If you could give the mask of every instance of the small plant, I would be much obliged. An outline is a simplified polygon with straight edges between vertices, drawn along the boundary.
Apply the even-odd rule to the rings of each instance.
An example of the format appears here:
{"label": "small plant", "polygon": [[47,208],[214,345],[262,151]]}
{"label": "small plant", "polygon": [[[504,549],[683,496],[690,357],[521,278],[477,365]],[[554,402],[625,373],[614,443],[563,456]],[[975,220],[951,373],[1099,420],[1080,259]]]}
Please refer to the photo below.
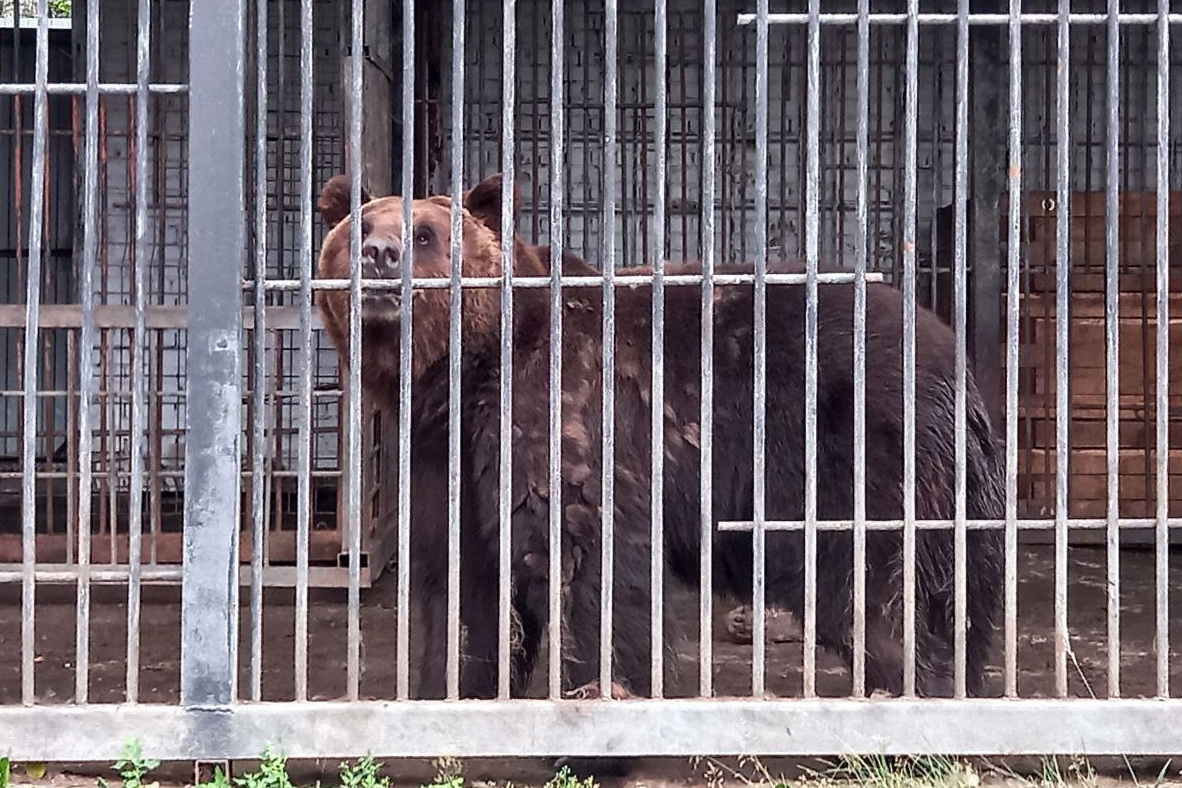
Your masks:
{"label": "small plant", "polygon": [[465,782],[462,773],[462,765],[459,760],[451,757],[443,757],[433,761],[436,771],[435,780],[423,788],[464,788]]}
{"label": "small plant", "polygon": [[72,0],[49,0],[49,13],[50,17],[61,18],[70,18],[72,15]]}
{"label": "small plant", "polygon": [[287,771],[286,762],[286,757],[269,746],[264,752],[257,772],[248,773],[234,779],[234,784],[240,788],[294,788]]}
{"label": "small plant", "polygon": [[340,765],[340,782],[341,788],[390,788],[389,777],[378,777],[383,764],[375,761],[372,756],[368,755],[359,760],[355,765],[345,762]]}
{"label": "small plant", "polygon": [[557,774],[546,783],[545,788],[598,788],[597,784],[592,777],[583,778],[581,779],[576,776],[570,771],[569,767],[564,765],[557,773]]}
{"label": "small plant", "polygon": [[[112,767],[120,773],[123,788],[145,788],[144,777],[161,764],[158,760],[144,757],[139,740],[129,739],[125,744],[119,759]],[[97,784],[102,788],[108,788],[108,784],[100,777]]]}
{"label": "small plant", "polygon": [[214,768],[213,780],[198,784],[195,788],[232,788],[232,782],[219,765]]}

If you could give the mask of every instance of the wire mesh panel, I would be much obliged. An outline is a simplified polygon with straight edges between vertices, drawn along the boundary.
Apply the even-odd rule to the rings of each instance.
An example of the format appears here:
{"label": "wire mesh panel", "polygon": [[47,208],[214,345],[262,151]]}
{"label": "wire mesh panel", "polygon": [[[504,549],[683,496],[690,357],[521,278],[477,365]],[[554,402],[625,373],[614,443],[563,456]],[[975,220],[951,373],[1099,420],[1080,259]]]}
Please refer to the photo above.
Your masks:
{"label": "wire mesh panel", "polygon": [[277,739],[292,757],[467,755],[611,756],[788,753],[1162,753],[1182,720],[1174,617],[1177,379],[1172,363],[1177,58],[1169,3],[800,2],[757,0],[455,0],[451,3],[285,0],[78,6],[66,32],[40,0],[34,22],[6,28],[2,162],[13,174],[5,236],[9,366],[0,410],[15,528],[2,535],[0,637],[20,659],[0,673],[0,736],[19,758],[94,760],[135,732],[155,758],[252,758]]}

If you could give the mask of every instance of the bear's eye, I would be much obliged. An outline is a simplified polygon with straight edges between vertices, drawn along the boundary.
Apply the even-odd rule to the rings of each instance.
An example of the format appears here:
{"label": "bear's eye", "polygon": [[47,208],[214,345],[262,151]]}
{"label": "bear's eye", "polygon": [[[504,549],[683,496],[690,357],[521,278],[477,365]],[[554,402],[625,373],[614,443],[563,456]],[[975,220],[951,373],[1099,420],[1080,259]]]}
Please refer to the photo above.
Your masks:
{"label": "bear's eye", "polygon": [[425,227],[416,228],[415,237],[415,243],[422,246],[430,244],[432,240],[433,236],[432,232],[429,227]]}

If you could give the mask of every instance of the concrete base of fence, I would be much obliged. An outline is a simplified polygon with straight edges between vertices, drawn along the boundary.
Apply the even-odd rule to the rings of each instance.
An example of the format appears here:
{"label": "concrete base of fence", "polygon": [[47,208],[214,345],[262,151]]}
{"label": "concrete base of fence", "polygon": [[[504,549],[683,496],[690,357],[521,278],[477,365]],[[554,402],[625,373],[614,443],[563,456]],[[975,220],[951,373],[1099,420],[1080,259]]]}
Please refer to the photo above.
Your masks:
{"label": "concrete base of fence", "polygon": [[731,755],[900,754],[1019,755],[1023,754],[1166,755],[1182,752],[1182,700],[903,700],[674,700],[648,701],[461,701],[261,703],[219,708],[131,705],[0,707],[0,752],[16,760],[109,761],[131,735],[139,739],[147,755],[164,760],[257,758],[268,745],[277,745],[292,758],[419,757],[439,756],[488,757],[586,755],[650,756]]}

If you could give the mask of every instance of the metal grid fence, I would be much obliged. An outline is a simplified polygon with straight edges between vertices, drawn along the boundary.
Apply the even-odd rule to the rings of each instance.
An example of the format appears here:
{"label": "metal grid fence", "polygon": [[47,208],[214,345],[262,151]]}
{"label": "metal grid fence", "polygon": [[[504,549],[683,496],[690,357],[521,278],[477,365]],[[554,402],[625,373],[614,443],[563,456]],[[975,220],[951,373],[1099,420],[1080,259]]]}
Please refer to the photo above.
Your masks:
{"label": "metal grid fence", "polygon": [[[291,756],[917,753],[1165,753],[1175,750],[1182,709],[1172,692],[1170,529],[1180,524],[1171,490],[1172,367],[1173,28],[1182,21],[1165,3],[1132,12],[1114,0],[1098,12],[1025,6],[880,9],[863,0],[841,10],[770,13],[769,4],[655,2],[644,14],[613,1],[576,20],[565,4],[453,2],[450,18],[407,0],[396,15],[401,72],[368,51],[367,22],[385,4],[351,0],[336,39],[322,3],[161,3],[137,2],[134,65],[124,77],[102,75],[99,3],[83,6],[84,81],[51,81],[48,3],[38,2],[33,77],[0,80],[33,166],[16,163],[16,248],[19,404],[20,556],[0,577],[19,586],[19,640],[0,626],[19,692],[0,708],[0,741],[16,759],[103,760],[133,734],[155,758],[251,758],[277,740]],[[106,567],[91,521],[105,495],[103,453],[124,457],[126,489],[151,496],[165,428],[149,428],[164,368],[180,401],[175,479],[183,490],[183,571],[158,565],[154,540],[127,539],[124,563]],[[1072,512],[1074,296],[1090,278],[1103,343],[1103,512]],[[51,185],[52,103],[75,98],[81,239],[58,296],[50,206],[70,205]],[[124,589],[120,696],[90,698],[95,583]],[[338,478],[344,603],[313,590],[318,474]],[[1103,73],[1103,135],[1096,141],[1088,103],[1084,167],[1074,164],[1074,39],[1097,29],[1104,46],[1085,71]],[[1023,494],[1020,431],[1024,355],[1053,434],[1042,436],[1052,489]],[[397,549],[391,612],[362,605],[364,524],[390,515]],[[746,595],[753,621],[739,681],[719,681],[714,589]],[[261,478],[294,480],[291,588],[264,594],[268,536],[278,505]],[[53,519],[37,486],[67,478],[66,568],[41,558],[38,537]],[[46,652],[44,589],[53,582],[74,585],[71,648]],[[126,172],[113,190],[104,179],[104,105],[125,101]],[[1002,613],[984,677],[976,672],[971,595],[989,595]],[[348,171],[348,221],[327,234],[314,214],[317,193],[334,171]],[[101,216],[123,187],[127,265],[109,280]],[[500,220],[479,228],[460,203],[497,161]],[[939,308],[938,273],[951,275],[941,335],[921,302],[920,214],[931,223],[929,305]],[[1070,583],[1087,568],[1068,548],[1072,530],[1103,534],[1098,591]],[[1052,535],[1048,582],[1022,588],[1024,531]],[[166,633],[145,627],[145,583],[180,578]],[[1126,391],[1123,308],[1125,278],[1140,300],[1139,365]],[[176,691],[143,688],[144,650],[176,645]],[[834,395],[832,333],[849,340],[848,409],[835,416],[818,401]],[[997,474],[976,469],[981,413],[996,384]],[[837,480],[825,458],[850,426],[848,505],[822,511]],[[897,398],[897,457],[873,454],[866,431],[890,427],[875,396]],[[577,250],[593,267],[574,276],[513,241]],[[899,291],[898,348],[883,344],[882,323],[883,273]],[[1124,573],[1126,533],[1151,534],[1147,577]],[[772,644],[764,626],[772,609],[795,608],[800,640]],[[1125,409],[1142,428],[1144,474],[1123,468]],[[582,444],[564,412],[586,387],[598,422]],[[1023,693],[1020,647],[1051,666],[1044,689]],[[1075,595],[1103,609],[1099,644],[1080,638]],[[1149,110],[1123,102],[1122,73],[1151,75]],[[848,619],[832,624],[822,586],[847,576]],[[127,505],[126,533],[154,534],[159,509]],[[996,583],[969,568],[992,538],[1003,552]],[[872,94],[889,62],[903,65],[890,112]],[[787,380],[803,392],[799,434],[783,431]],[[154,338],[156,307],[187,307],[170,340]],[[161,55],[188,11],[187,69]],[[1138,176],[1128,165],[1132,122],[1152,131]],[[73,681],[67,706],[50,702],[47,660]],[[526,172],[534,221],[514,217],[512,184]],[[694,334],[700,359],[665,355],[666,336]],[[726,353],[739,340],[750,345],[749,377],[739,381]],[[540,667],[533,688],[516,673],[523,637]],[[55,301],[77,298],[77,326],[53,323]],[[901,698],[866,697],[895,665]],[[446,200],[364,201],[363,188]],[[499,332],[491,344],[473,328],[492,304]],[[1121,508],[1126,477],[1139,478],[1141,510]],[[66,471],[47,470],[54,439],[68,442]],[[1041,104],[1028,101],[1031,72],[1051,76]],[[398,148],[374,101],[401,115]],[[584,564],[595,568],[580,600],[567,588]],[[840,657],[842,682],[828,681],[822,646]],[[622,565],[645,570],[641,585],[612,582]],[[833,304],[849,294],[849,326],[834,328]],[[489,78],[485,35],[501,55],[500,79]],[[182,221],[149,220],[149,209],[168,212],[174,189]],[[472,397],[479,398],[489,435],[471,431]],[[681,417],[693,428],[674,450],[668,423]],[[886,581],[868,555],[893,544]],[[125,308],[126,324],[103,322],[108,297]],[[1029,151],[1032,106],[1049,132]],[[575,486],[591,499],[592,519],[568,503]],[[1089,236],[1093,200],[1103,204],[1101,240]],[[44,396],[63,399],[65,416],[39,415]],[[472,258],[469,238],[493,245],[501,257]],[[320,78],[346,111],[316,103]],[[688,651],[665,628],[670,616],[686,626]],[[922,341],[935,335],[949,352],[935,362]],[[1153,663],[1134,692],[1128,674],[1143,659]],[[747,445],[724,431],[749,415]],[[927,629],[942,615],[952,626],[939,644]],[[664,450],[627,454],[645,433]],[[921,182],[920,128],[933,127]],[[1050,511],[1021,510],[1020,500],[1041,494]],[[168,255],[154,284],[148,249]],[[990,275],[978,250],[1003,248]],[[869,515],[898,493],[898,515]],[[102,418],[129,424],[123,446]],[[444,350],[421,369],[410,351]],[[513,372],[519,351],[544,365]],[[770,88],[773,40],[783,80]],[[776,264],[778,255],[804,257],[790,273]],[[580,340],[601,353],[584,370]],[[338,306],[332,344],[320,324]],[[673,579],[691,587],[689,604],[675,595]],[[828,561],[849,540],[849,565]],[[799,165],[796,190],[777,174]],[[153,133],[151,101],[167,102]],[[368,351],[391,365],[376,378]],[[782,318],[795,295],[799,325]],[[375,513],[367,485],[385,488]],[[1121,637],[1138,620],[1135,651]]]}

